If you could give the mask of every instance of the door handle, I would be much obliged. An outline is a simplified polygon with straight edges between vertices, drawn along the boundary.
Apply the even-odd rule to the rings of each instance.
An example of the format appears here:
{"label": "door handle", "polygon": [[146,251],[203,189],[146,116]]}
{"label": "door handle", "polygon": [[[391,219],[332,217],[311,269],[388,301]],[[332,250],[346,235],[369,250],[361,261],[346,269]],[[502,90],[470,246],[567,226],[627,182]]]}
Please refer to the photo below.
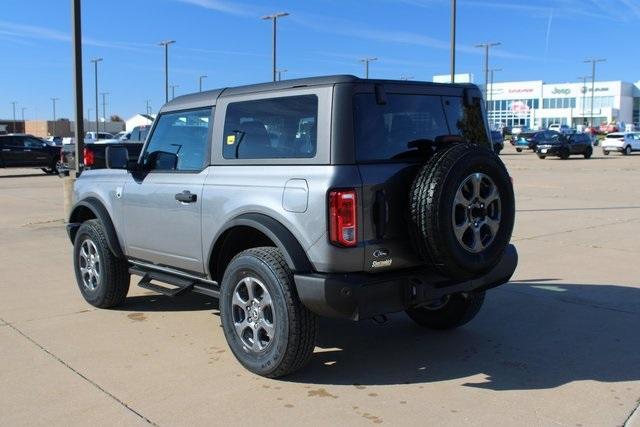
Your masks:
{"label": "door handle", "polygon": [[193,203],[197,201],[197,195],[186,190],[181,193],[179,193],[175,194],[175,199],[178,201],[182,203]]}

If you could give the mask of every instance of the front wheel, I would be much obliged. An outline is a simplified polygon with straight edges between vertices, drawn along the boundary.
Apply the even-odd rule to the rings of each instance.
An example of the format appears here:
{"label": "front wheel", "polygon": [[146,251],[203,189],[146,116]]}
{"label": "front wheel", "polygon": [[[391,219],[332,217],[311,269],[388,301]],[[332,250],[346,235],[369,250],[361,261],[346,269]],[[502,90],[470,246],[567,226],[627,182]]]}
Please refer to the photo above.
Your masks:
{"label": "front wheel", "polygon": [[560,152],[560,157],[562,160],[566,160],[568,159],[570,155],[569,151],[565,149]]}
{"label": "front wheel", "polygon": [[609,151],[605,150],[603,150],[603,154],[606,156],[610,155],[609,154]]}
{"label": "front wheel", "polygon": [[74,266],[77,283],[83,296],[88,303],[99,308],[108,308],[116,306],[123,302],[129,290],[130,278],[127,261],[114,255],[109,248],[105,231],[100,221],[95,219],[84,222],[77,231],[74,243]]}
{"label": "front wheel", "polygon": [[538,158],[543,160],[547,157],[545,155],[541,155],[537,156],[540,157]]}
{"label": "front wheel", "polygon": [[261,247],[246,250],[237,255],[228,265],[222,281],[220,297],[220,316],[226,340],[231,350],[240,363],[251,372],[265,377],[274,378],[287,375],[305,366],[309,361],[313,353],[318,325],[317,317],[302,304],[297,295],[292,273],[279,249],[271,247]]}
{"label": "front wheel", "polygon": [[631,146],[628,146],[624,148],[623,155],[627,156],[631,154],[632,150],[631,151]]}
{"label": "front wheel", "polygon": [[520,148],[516,148],[516,151],[519,153],[523,152],[522,151],[522,149]]}
{"label": "front wheel", "polygon": [[406,312],[411,319],[421,326],[432,329],[445,330],[459,327],[471,321],[479,312],[483,304],[485,297],[485,292],[474,292],[470,293],[449,295],[440,300],[435,301],[428,305],[408,309]]}
{"label": "front wheel", "polygon": [[586,153],[585,152],[584,157],[585,159],[589,159],[591,158],[593,153],[592,149],[588,149]]}

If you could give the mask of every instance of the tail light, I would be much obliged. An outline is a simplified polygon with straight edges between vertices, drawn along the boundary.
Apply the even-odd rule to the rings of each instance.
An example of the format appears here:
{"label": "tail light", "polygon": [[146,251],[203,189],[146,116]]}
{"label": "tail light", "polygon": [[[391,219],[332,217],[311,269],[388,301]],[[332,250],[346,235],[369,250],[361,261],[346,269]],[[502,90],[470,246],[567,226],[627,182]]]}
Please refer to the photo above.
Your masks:
{"label": "tail light", "polygon": [[357,214],[356,191],[352,190],[337,190],[329,192],[329,223],[330,241],[334,244],[346,247],[352,247],[357,245]]}
{"label": "tail light", "polygon": [[90,167],[94,165],[95,159],[94,152],[89,148],[84,148],[83,155],[83,159],[84,167]]}

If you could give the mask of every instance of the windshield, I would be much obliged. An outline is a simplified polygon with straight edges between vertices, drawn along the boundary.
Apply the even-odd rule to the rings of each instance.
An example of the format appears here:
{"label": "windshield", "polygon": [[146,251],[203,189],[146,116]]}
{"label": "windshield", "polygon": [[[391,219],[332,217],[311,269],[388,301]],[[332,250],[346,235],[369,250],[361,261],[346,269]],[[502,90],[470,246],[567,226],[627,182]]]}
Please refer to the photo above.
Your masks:
{"label": "windshield", "polygon": [[387,94],[384,105],[377,104],[375,94],[357,94],[354,98],[354,108],[356,155],[358,162],[422,160],[429,157],[437,146],[448,143],[468,141],[488,145],[489,141],[481,109],[478,105],[464,106],[462,97],[447,97],[428,95],[396,94]]}

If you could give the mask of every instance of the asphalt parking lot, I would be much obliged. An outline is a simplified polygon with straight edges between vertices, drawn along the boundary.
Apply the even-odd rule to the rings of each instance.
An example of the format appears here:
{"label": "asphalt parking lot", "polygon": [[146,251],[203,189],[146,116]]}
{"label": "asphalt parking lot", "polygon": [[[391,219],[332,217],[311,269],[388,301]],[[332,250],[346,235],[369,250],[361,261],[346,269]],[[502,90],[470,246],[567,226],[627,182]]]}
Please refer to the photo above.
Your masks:
{"label": "asphalt parking lot", "polygon": [[0,171],[0,424],[106,425],[129,424],[188,425],[236,424],[461,425],[639,425],[640,379],[640,155],[603,157],[598,147],[594,159],[540,160],[531,153],[518,154],[509,146],[502,155],[514,179],[519,204],[514,241],[520,252],[520,266],[511,283],[490,292],[482,311],[472,323],[454,332],[440,333],[422,330],[402,314],[393,315],[384,326],[367,320],[358,324],[324,320],[311,366],[286,380],[269,380],[247,373],[227,350],[214,300],[192,294],[172,301],[133,286],[126,304],[117,310],[97,310],[85,303],[76,287],[71,260],[71,248],[63,228],[62,180],[27,169]]}

